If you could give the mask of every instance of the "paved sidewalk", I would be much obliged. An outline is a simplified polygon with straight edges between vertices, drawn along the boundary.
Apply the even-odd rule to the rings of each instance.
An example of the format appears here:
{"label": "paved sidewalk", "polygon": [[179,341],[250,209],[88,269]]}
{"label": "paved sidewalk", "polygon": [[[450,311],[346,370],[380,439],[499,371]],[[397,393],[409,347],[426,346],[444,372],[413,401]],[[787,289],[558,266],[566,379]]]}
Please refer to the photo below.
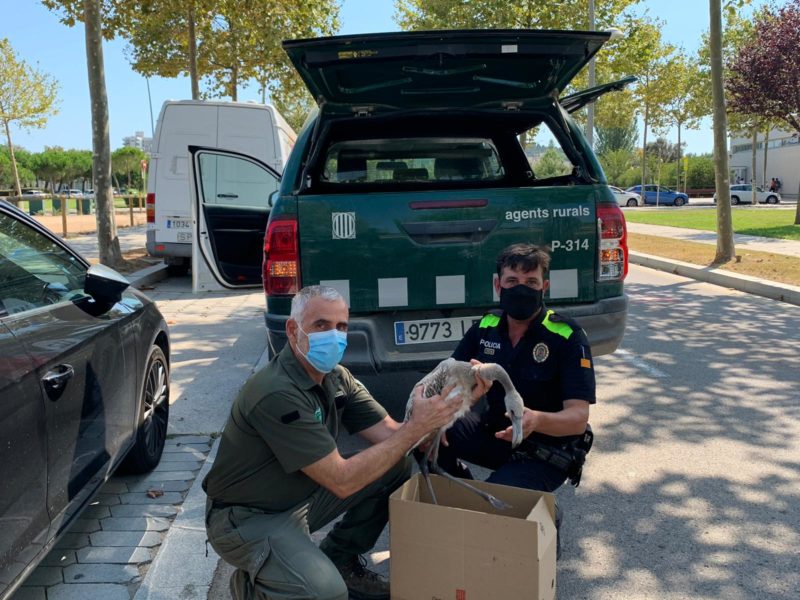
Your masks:
{"label": "paved sidewalk", "polygon": [[[668,238],[684,240],[716,245],[717,236],[716,232],[665,226],[627,222],[627,228],[629,232]],[[800,258],[800,241],[735,234],[733,243],[738,247],[745,247],[750,250],[767,252]]]}
{"label": "paved sidewalk", "polygon": [[[146,225],[139,225],[134,227],[118,228],[118,236],[122,252],[138,249],[144,249],[146,241]],[[68,238],[64,241],[86,258],[93,259],[99,258],[98,246],[96,233],[91,233]]]}
{"label": "paved sidewalk", "polygon": [[56,546],[14,595],[12,600],[129,600],[142,582],[150,564],[154,559],[198,472],[204,463],[214,439],[210,435],[176,436],[168,440],[160,464],[151,473],[137,476],[115,475],[106,483],[90,505],[63,536]]}

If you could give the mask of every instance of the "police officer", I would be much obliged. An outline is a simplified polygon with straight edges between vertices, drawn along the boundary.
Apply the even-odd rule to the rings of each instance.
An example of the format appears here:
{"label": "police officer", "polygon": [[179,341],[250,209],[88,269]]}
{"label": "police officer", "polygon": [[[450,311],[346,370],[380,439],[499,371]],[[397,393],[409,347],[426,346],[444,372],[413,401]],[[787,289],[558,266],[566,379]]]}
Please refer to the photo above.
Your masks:
{"label": "police officer", "polygon": [[471,473],[457,458],[494,470],[486,481],[536,490],[554,491],[569,478],[577,486],[585,454],[591,444],[591,431],[588,427],[590,405],[595,403],[595,380],[591,353],[585,333],[575,322],[546,308],[542,297],[549,287],[548,274],[550,257],[546,250],[531,244],[515,244],[505,249],[497,259],[494,286],[500,301],[500,310],[490,312],[467,332],[453,354],[456,360],[499,363],[505,368],[525,402],[523,421],[524,442],[514,451],[511,447],[512,431],[504,410],[502,386],[496,384],[488,391],[486,408],[471,411],[447,432],[447,445],[440,449],[439,464],[453,475],[471,479]]}
{"label": "police officer", "polygon": [[[337,600],[389,598],[389,583],[366,567],[361,554],[371,549],[388,521],[388,496],[410,476],[410,463],[405,455],[423,436],[449,422],[459,406],[443,402],[452,387],[427,400],[417,388],[411,420],[402,424],[395,422],[348,370],[338,365],[346,346],[348,309],[341,295],[332,288],[311,285],[294,296],[286,329],[288,344],[266,367],[252,376],[236,398],[221,437],[217,458],[202,485],[207,494],[206,525],[209,541],[222,558],[237,568],[231,579],[231,593],[235,599],[267,598]],[[352,456],[342,457],[335,442],[342,427],[367,439],[374,445]],[[309,535],[344,513],[342,518],[317,548]]]}

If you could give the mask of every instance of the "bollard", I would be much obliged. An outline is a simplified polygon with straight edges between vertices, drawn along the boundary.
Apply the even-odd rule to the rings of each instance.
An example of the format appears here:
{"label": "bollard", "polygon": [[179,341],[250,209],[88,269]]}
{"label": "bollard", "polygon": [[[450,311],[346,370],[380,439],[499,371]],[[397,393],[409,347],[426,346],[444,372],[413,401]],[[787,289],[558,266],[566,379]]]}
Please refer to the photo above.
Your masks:
{"label": "bollard", "polygon": [[63,234],[62,237],[66,240],[67,234],[67,198],[62,196],[61,205],[62,229]]}
{"label": "bollard", "polygon": [[127,202],[129,209],[130,226],[133,227],[134,225],[133,202],[133,198],[129,196],[127,198]]}

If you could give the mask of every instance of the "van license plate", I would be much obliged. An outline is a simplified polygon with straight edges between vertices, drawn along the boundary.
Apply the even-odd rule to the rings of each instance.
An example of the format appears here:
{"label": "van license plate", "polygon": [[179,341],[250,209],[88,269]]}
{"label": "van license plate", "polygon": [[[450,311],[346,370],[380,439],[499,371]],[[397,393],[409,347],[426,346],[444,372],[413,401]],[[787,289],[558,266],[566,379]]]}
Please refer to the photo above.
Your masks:
{"label": "van license plate", "polygon": [[481,316],[409,321],[394,322],[396,345],[402,345],[439,342],[460,340],[469,328],[475,323],[480,322]]}
{"label": "van license plate", "polygon": [[168,218],[166,221],[166,229],[191,229],[192,224],[190,219],[172,218]]}

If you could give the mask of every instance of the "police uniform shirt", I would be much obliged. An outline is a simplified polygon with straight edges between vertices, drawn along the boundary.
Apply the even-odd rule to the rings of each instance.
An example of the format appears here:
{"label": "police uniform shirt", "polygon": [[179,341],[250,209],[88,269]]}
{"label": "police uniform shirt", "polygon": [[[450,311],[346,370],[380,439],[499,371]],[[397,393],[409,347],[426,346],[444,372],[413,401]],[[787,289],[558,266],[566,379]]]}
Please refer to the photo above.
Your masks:
{"label": "police uniform shirt", "polygon": [[221,438],[217,457],[203,484],[207,495],[217,502],[249,506],[269,512],[277,512],[289,509],[311,495],[320,486],[300,470],[324,457],[335,449],[340,423],[352,434],[374,426],[388,414],[347,369],[339,366],[325,376],[321,386],[314,383],[287,344],[278,356],[247,382],[234,402]]}
{"label": "police uniform shirt", "polygon": [[[585,400],[591,404],[595,404],[595,380],[591,353],[586,335],[577,323],[543,307],[542,311],[530,324],[528,330],[513,348],[508,333],[507,317],[500,311],[493,311],[468,330],[452,355],[456,360],[468,361],[473,358],[482,362],[497,363],[504,367],[528,408],[545,412],[557,412],[563,409],[563,401],[569,399]],[[484,417],[488,427],[498,431],[508,426],[510,421],[504,416],[504,391],[501,385],[496,383],[487,394],[488,410]],[[528,439],[544,443],[559,445],[576,437],[553,437],[535,432]]]}

